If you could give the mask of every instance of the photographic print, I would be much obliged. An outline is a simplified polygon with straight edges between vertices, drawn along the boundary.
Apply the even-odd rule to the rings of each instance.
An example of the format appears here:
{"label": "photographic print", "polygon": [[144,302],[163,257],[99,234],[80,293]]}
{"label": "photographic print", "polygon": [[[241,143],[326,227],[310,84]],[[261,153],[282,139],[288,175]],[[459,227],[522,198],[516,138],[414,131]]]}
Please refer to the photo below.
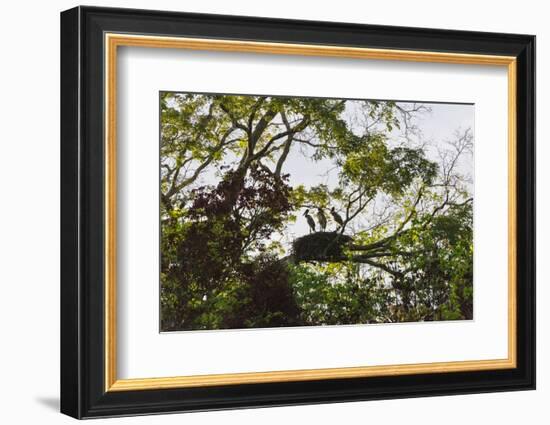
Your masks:
{"label": "photographic print", "polygon": [[61,13],[61,232],[60,411],[77,419],[374,400],[535,389],[536,343],[535,36],[531,35],[157,11],[79,6]]}
{"label": "photographic print", "polygon": [[473,192],[474,105],[387,100],[315,98],[311,97],[166,92],[160,92],[160,331],[177,331],[466,320],[473,319]]}

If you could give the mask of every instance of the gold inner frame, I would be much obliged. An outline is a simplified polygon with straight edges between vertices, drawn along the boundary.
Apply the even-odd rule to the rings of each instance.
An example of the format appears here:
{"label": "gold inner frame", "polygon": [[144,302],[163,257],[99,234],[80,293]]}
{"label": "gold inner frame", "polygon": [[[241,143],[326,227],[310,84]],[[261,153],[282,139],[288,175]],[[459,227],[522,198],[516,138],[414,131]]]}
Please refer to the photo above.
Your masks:
{"label": "gold inner frame", "polygon": [[[517,249],[516,216],[516,57],[502,56],[382,49],[246,41],[202,39],[105,33],[105,51],[105,244],[105,391],[119,391],[244,384],[363,377],[490,370],[515,368],[517,364],[516,347],[517,328],[516,315],[516,257]],[[502,359],[389,365],[240,373],[125,379],[118,379],[116,369],[117,356],[116,291],[116,207],[116,162],[117,50],[119,46],[241,52],[272,54],[315,56],[418,62],[503,66],[507,68],[508,76],[508,358]]]}

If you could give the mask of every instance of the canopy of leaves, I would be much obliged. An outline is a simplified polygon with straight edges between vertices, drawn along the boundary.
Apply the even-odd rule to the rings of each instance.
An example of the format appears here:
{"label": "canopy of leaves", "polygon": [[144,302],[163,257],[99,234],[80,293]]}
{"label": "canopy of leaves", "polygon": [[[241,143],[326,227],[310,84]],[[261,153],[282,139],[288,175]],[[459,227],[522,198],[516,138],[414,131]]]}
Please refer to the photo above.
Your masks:
{"label": "canopy of leaves", "polygon": [[[458,135],[436,159],[423,144],[412,141],[415,117],[425,111],[425,106],[375,101],[350,101],[334,99],[192,94],[164,92],[160,95],[161,121],[161,324],[162,330],[207,329],[467,319],[473,318],[473,271],[472,201],[468,176],[461,173],[458,163],[472,151],[470,130]],[[329,164],[336,171],[328,183],[291,184],[294,176],[287,173],[289,158],[294,155],[319,164]],[[315,232],[295,235],[294,240],[288,241],[289,228],[308,218],[316,222]]]}

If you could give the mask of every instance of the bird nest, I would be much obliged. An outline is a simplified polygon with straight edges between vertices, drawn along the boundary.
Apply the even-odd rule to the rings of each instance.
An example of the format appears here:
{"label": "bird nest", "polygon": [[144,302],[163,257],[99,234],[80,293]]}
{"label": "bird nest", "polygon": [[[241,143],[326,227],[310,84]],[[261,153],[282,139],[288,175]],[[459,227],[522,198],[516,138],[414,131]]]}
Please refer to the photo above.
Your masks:
{"label": "bird nest", "polygon": [[353,239],[349,236],[334,232],[316,232],[311,234],[300,237],[293,242],[293,254],[295,261],[342,261],[344,254],[343,247]]}

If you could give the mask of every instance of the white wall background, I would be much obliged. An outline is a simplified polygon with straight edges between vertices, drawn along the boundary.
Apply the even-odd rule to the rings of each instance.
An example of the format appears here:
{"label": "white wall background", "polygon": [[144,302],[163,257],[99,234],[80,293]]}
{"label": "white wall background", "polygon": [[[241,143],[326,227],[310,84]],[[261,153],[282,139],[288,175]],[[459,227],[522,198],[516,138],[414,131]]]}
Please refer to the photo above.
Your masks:
{"label": "white wall background", "polygon": [[[0,192],[3,201],[0,210],[0,280],[2,291],[0,298],[0,421],[7,424],[32,423],[51,424],[70,423],[71,419],[58,414],[59,368],[59,50],[59,12],[78,4],[70,1],[57,0],[48,2],[12,1],[3,5],[0,21],[2,56],[0,72]],[[550,129],[543,118],[549,116],[550,30],[544,2],[532,0],[514,1],[481,1],[464,0],[457,2],[396,0],[389,2],[279,0],[272,2],[237,0],[210,0],[104,1],[96,0],[95,5],[161,9],[230,14],[488,31],[537,34],[538,114],[539,120],[538,149],[538,391],[293,407],[115,419],[108,423],[144,424],[149,423],[227,424],[290,423],[310,422],[317,424],[349,423],[454,424],[484,423],[514,424],[519,422],[542,424],[550,420],[547,404],[550,397],[550,313],[546,305],[550,295],[548,281],[550,248],[544,242],[550,235],[550,198],[543,196],[550,181],[550,167],[545,166],[546,158],[550,158]]]}

